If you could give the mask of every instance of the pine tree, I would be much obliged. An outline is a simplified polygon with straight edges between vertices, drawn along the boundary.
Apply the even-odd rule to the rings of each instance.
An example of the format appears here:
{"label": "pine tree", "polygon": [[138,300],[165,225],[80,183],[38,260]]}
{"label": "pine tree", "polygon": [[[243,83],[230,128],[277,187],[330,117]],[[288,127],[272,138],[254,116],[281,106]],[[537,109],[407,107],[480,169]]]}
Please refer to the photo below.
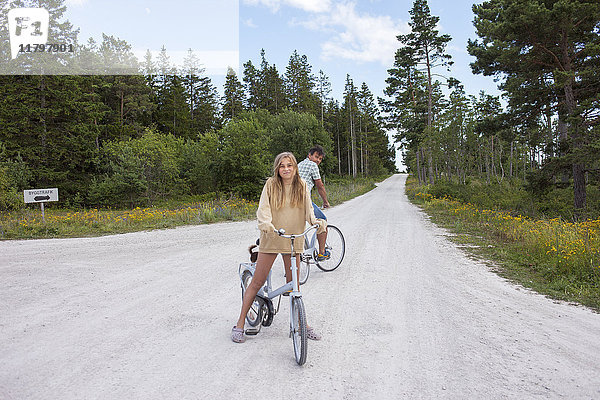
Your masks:
{"label": "pine tree", "polygon": [[357,95],[357,103],[359,119],[358,129],[359,133],[360,165],[361,174],[365,175],[369,175],[369,167],[368,163],[369,155],[369,144],[371,137],[379,130],[378,123],[379,112],[373,96],[367,84],[363,82],[360,90]]}
{"label": "pine tree", "polygon": [[244,77],[243,75],[244,86],[246,93],[246,108],[249,110],[258,110],[260,107],[260,86],[261,84],[259,71],[255,67],[250,60],[243,65],[244,69]]}
{"label": "pine tree", "polygon": [[289,103],[291,109],[298,112],[308,112],[315,113],[316,107],[316,97],[313,92],[315,79],[311,72],[311,68],[305,55],[300,56],[296,50],[295,50],[290,58],[286,71],[284,80],[285,84],[286,92]]}
{"label": "pine tree", "polygon": [[348,154],[347,158],[348,164],[348,173],[355,177],[357,176],[356,138],[356,129],[358,109],[357,102],[357,92],[352,79],[347,74],[344,95],[344,105],[342,108],[346,118],[348,137],[347,150]]}
{"label": "pine tree", "polygon": [[[132,136],[140,136],[144,128],[141,122],[148,115],[154,111],[154,105],[151,101],[151,93],[144,77],[140,75],[106,75],[103,93],[105,104],[114,111],[114,118],[111,123],[121,139]],[[131,51],[131,47],[127,42],[108,35],[103,34],[103,41],[98,50],[100,56],[109,73],[127,71],[133,68],[138,69],[137,61]]]}
{"label": "pine tree", "polygon": [[287,100],[286,102],[284,82],[275,65],[271,65],[267,62],[264,49],[261,52],[261,68],[259,72],[260,89],[259,93],[259,102],[260,108],[265,109],[272,113],[277,113],[287,106]]}
{"label": "pine tree", "polygon": [[559,117],[565,127],[565,136],[568,140],[565,157],[570,158],[574,193],[574,205],[577,213],[581,213],[586,204],[586,169],[598,159],[579,156],[590,143],[590,127],[597,125],[599,121],[592,110],[598,109],[595,103],[600,86],[600,78],[597,72],[600,61],[600,36],[597,31],[600,18],[600,3],[594,0],[551,0],[543,2],[531,1],[490,0],[472,7],[475,14],[474,24],[478,35],[483,41],[468,41],[468,52],[478,59],[472,66],[474,72],[506,78],[504,87],[509,93],[534,104],[543,96],[543,107],[557,106],[551,112]]}
{"label": "pine tree", "polygon": [[[331,99],[326,106],[324,116],[324,129],[330,133],[334,149],[333,154],[335,157],[335,171],[338,175],[342,175],[342,164],[341,160],[342,155],[341,150],[342,140],[341,136],[343,127],[342,115],[340,106],[338,100]],[[334,171],[333,165],[330,161],[331,157],[326,157],[323,162],[326,168],[330,165],[332,172]]]}
{"label": "pine tree", "polygon": [[156,118],[157,126],[162,133],[171,133],[176,136],[187,136],[190,119],[190,111],[185,86],[182,78],[175,74],[164,76],[164,81],[158,92],[158,103],[156,111]]}
{"label": "pine tree", "polygon": [[326,105],[328,102],[330,94],[332,90],[331,87],[331,83],[328,76],[321,70],[319,70],[319,74],[318,79],[316,85],[316,90],[319,97],[321,125],[323,126],[324,122],[324,113]]}
{"label": "pine tree", "polygon": [[152,53],[148,49],[145,54],[144,60],[142,63],[141,68],[148,86],[150,90],[149,97],[151,104],[153,104],[153,112],[149,112],[145,121],[145,125],[148,126],[152,125],[154,123],[155,111],[158,101],[159,79],[157,65],[153,60]]}
{"label": "pine tree", "polygon": [[402,47],[396,51],[394,66],[387,71],[390,76],[386,79],[387,86],[384,93],[393,100],[380,99],[381,106],[386,115],[387,127],[396,131],[395,139],[406,152],[406,157],[412,162],[405,161],[410,171],[415,172],[420,183],[425,183],[427,179],[427,170],[423,155],[424,151],[425,135],[427,129],[428,113],[428,91],[425,75],[418,68],[418,62],[415,55],[416,50],[410,47]]}
{"label": "pine tree", "polygon": [[224,120],[229,120],[234,119],[243,111],[244,97],[244,89],[235,72],[231,67],[228,67],[227,75],[224,86],[224,95],[222,99],[222,109],[223,111],[222,116]]}
{"label": "pine tree", "polygon": [[200,62],[190,49],[187,56],[184,60],[184,69],[182,72],[182,78],[183,84],[186,89],[186,95],[190,117],[187,131],[183,135],[194,139],[198,134],[203,133],[211,129],[218,128],[219,124],[217,120],[218,112],[218,95],[209,78],[201,75],[206,71],[200,67]]}
{"label": "pine tree", "polygon": [[[415,0],[413,7],[409,12],[411,16],[411,20],[409,24],[411,28],[411,33],[397,36],[402,45],[410,49],[410,55],[416,63],[424,66],[427,79],[427,134],[430,138],[434,136],[434,93],[433,70],[438,67],[451,65],[450,56],[445,53],[446,46],[451,39],[450,35],[440,35],[436,28],[440,18],[430,14],[430,10],[426,0]],[[434,183],[433,150],[430,144],[427,146],[428,168],[429,182]]]}

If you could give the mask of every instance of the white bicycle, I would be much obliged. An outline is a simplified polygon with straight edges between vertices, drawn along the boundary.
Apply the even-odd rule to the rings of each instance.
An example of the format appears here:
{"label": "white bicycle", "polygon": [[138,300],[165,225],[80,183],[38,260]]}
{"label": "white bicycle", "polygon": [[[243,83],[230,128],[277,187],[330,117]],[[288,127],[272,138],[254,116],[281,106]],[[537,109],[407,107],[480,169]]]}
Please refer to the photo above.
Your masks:
{"label": "white bicycle", "polygon": [[[305,364],[307,353],[307,325],[305,308],[299,288],[298,269],[295,262],[291,263],[292,281],[288,282],[276,289],[272,289],[271,282],[271,270],[264,285],[258,292],[246,316],[246,321],[253,328],[245,330],[247,335],[255,335],[259,333],[262,325],[266,327],[271,325],[274,315],[278,312],[281,299],[280,295],[289,295],[290,301],[290,334],[292,338],[296,362],[300,365]],[[239,265],[238,271],[241,281],[242,299],[247,288],[251,281],[255,271],[256,263],[250,262],[244,262]],[[319,225],[315,224],[305,230],[302,234],[294,235],[286,235],[283,229],[275,232],[291,241],[291,254],[294,254],[294,238],[305,236],[312,230],[316,230]],[[273,304],[274,297],[278,298],[277,309]]]}

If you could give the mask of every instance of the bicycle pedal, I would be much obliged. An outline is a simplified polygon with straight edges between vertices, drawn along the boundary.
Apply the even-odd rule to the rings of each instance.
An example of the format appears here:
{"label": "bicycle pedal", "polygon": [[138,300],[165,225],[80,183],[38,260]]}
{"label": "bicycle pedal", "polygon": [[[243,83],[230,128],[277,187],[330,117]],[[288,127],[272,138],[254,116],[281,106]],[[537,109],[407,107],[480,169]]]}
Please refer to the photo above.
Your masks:
{"label": "bicycle pedal", "polygon": [[246,329],[245,332],[246,335],[250,335],[253,336],[258,334],[260,330],[261,329]]}

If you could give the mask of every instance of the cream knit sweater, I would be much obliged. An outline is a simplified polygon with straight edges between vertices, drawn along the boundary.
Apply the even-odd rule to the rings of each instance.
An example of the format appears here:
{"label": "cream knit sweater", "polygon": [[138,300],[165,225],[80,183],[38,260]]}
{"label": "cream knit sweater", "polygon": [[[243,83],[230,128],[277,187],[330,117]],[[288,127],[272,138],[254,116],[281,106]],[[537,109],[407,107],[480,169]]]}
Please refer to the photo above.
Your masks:
{"label": "cream knit sweater", "polygon": [[[287,234],[299,234],[303,232],[308,221],[311,225],[319,223],[318,233],[324,232],[326,228],[326,221],[319,219],[315,217],[311,199],[307,191],[305,182],[301,180],[304,187],[305,197],[304,205],[293,208],[290,205],[290,185],[284,186],[284,193],[285,201],[284,206],[279,209],[272,207],[273,203],[269,197],[269,188],[274,182],[274,178],[269,178],[265,184],[261,195],[257,212],[258,224],[260,231],[260,240],[259,251],[265,253],[280,253],[289,254],[291,251],[291,244],[289,239],[278,236],[273,230],[283,228]],[[294,247],[295,253],[302,253],[304,245],[304,238],[296,238],[294,241]]]}

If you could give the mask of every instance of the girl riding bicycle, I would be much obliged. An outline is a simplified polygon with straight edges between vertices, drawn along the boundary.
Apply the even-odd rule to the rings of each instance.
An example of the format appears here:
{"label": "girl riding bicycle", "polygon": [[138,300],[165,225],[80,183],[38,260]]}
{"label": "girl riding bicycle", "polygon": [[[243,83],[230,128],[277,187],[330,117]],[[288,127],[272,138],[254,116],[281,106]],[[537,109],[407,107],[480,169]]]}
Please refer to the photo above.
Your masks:
{"label": "girl riding bicycle", "polygon": [[[273,176],[269,178],[265,184],[261,195],[257,212],[258,226],[260,230],[260,247],[254,276],[244,295],[240,314],[237,324],[232,329],[231,337],[234,342],[241,343],[245,341],[244,328],[245,318],[258,291],[263,285],[278,254],[282,254],[285,267],[286,278],[288,282],[292,280],[291,267],[290,242],[276,234],[275,229],[283,229],[289,234],[302,234],[307,220],[311,225],[316,223],[320,225],[318,233],[324,232],[326,228],[326,222],[315,217],[310,196],[305,183],[300,177],[298,173],[297,161],[292,153],[285,152],[278,155],[275,159],[273,167]],[[303,252],[304,238],[300,237],[294,240],[294,253],[299,254]],[[307,331],[307,338],[314,340],[320,340],[322,336],[309,327]],[[298,268],[300,263],[300,257],[295,257]]]}

